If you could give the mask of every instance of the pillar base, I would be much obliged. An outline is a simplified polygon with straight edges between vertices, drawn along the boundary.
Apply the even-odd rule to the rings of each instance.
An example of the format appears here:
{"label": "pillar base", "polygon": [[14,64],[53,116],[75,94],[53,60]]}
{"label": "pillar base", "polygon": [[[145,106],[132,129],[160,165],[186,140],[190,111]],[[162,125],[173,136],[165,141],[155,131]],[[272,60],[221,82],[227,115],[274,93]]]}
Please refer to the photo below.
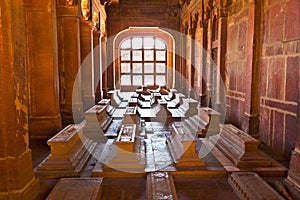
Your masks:
{"label": "pillar base", "polygon": [[205,94],[201,94],[199,95],[200,103],[200,107],[208,107],[208,102],[207,95]]}
{"label": "pillar base", "polygon": [[259,117],[258,115],[254,115],[246,113],[245,112],[242,116],[242,124],[241,129],[253,137],[257,139],[258,139],[259,135]]}
{"label": "pillar base", "polygon": [[0,199],[5,199],[22,200],[28,200],[35,199],[38,194],[40,185],[39,180],[35,178],[33,178],[30,182],[21,189],[17,190],[13,190],[5,192],[0,192]]}
{"label": "pillar base", "polygon": [[300,164],[299,166],[300,160],[300,153],[299,149],[297,152],[296,150],[292,152],[290,164],[289,169],[288,176],[285,180],[285,184],[288,188],[289,190],[292,194],[295,200],[296,199],[300,199]]}
{"label": "pillar base", "polygon": [[35,198],[39,191],[39,180],[35,178],[32,167],[32,160],[31,151],[32,150],[28,149],[20,155],[15,157],[10,157],[10,156],[0,160],[0,166],[4,173],[1,177],[0,182],[0,199],[26,200],[30,200]]}
{"label": "pillar base", "polygon": [[226,113],[226,103],[222,102],[218,102],[220,103],[215,103],[214,106],[214,110],[220,113],[220,114],[219,118],[220,122],[224,122],[225,121]]}

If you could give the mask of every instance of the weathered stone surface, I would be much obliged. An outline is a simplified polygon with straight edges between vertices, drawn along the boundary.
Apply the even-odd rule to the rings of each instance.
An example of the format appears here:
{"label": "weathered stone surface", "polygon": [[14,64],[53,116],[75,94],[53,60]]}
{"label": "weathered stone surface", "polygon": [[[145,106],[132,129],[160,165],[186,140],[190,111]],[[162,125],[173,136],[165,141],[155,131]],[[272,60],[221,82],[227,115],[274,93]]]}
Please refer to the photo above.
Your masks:
{"label": "weathered stone surface", "polygon": [[0,199],[15,199],[13,200],[33,199],[37,196],[39,189],[39,181],[35,178],[32,167],[32,153],[29,147],[29,135],[28,124],[30,99],[28,95],[28,78],[29,76],[27,68],[28,61],[27,57],[28,53],[27,44],[28,35],[27,28],[25,23],[26,13],[24,9],[24,1],[9,1],[1,2],[0,29],[0,97],[0,113],[0,127],[1,125],[0,137]]}
{"label": "weathered stone surface", "polygon": [[182,113],[184,117],[185,116],[192,116],[197,114],[197,111],[198,101],[195,100],[191,98],[186,98],[182,99],[183,103],[179,106],[178,111]]}
{"label": "weathered stone surface", "polygon": [[271,61],[269,66],[268,87],[268,97],[277,99],[284,100],[284,78],[283,74],[285,73],[285,61],[284,59],[279,57],[280,58],[276,58],[272,59],[272,63]]}
{"label": "weathered stone surface", "polygon": [[138,122],[137,107],[127,107],[125,111],[123,120],[123,124],[137,124]]}
{"label": "weathered stone surface", "polygon": [[184,167],[196,167],[205,166],[205,164],[202,160],[198,155],[195,148],[196,144],[196,139],[197,137],[196,132],[186,132],[181,125],[177,126],[173,124],[172,125],[173,129],[171,135],[168,136],[167,140],[167,144],[175,164],[177,168]]}
{"label": "weathered stone surface", "polygon": [[177,196],[172,175],[171,175],[167,172],[153,172],[147,175],[147,199],[150,200],[160,200],[164,199],[173,200],[177,200]]}
{"label": "weathered stone surface", "polygon": [[[29,123],[30,137],[49,138],[61,129],[61,119],[59,107],[59,91],[58,60],[58,56],[56,51],[57,47],[56,28],[56,13],[55,6],[51,6],[55,3],[47,0],[42,4],[38,3],[35,1],[30,1],[24,5],[25,10],[26,26],[27,39],[26,41],[27,49],[27,57],[28,67],[27,65],[28,78],[27,82],[29,90],[28,91],[30,97],[29,106]],[[47,30],[49,31],[42,32],[39,30]],[[45,2],[49,7],[44,6]]]}
{"label": "weathered stone surface", "polygon": [[87,111],[86,111],[85,115],[86,121],[85,131],[94,133],[95,131],[95,134],[100,134],[101,131],[106,131],[112,121],[112,119],[109,114],[111,112],[112,112],[113,107],[111,107],[108,105],[95,105]]}
{"label": "weathered stone surface", "polygon": [[296,0],[291,0],[286,2],[286,10],[288,10],[288,12],[286,12],[285,25],[285,38],[286,40],[290,40],[298,38],[300,34],[300,27],[296,24],[299,24],[300,22],[300,16],[299,12],[296,12],[295,8],[299,8],[300,6],[300,2]]}
{"label": "weathered stone surface", "polygon": [[272,42],[281,41],[283,38],[284,16],[284,12],[283,5],[279,5],[272,7],[270,10],[270,40],[268,41]]}
{"label": "weathered stone surface", "polygon": [[[123,124],[121,127],[119,134],[116,140],[116,144],[117,144],[119,150],[122,151],[122,150],[127,151],[133,153],[134,151],[134,145],[136,134],[136,125],[134,124]],[[119,153],[121,153],[120,151]]]}
{"label": "weathered stone surface", "polygon": [[228,180],[232,187],[236,192],[241,199],[257,200],[270,199],[279,200],[283,200],[285,199],[281,196],[257,174],[252,172],[234,172],[229,176]]}
{"label": "weathered stone surface", "polygon": [[300,69],[299,64],[300,66],[300,56],[295,56],[297,57],[288,57],[287,60],[287,68],[286,87],[286,100],[296,102],[297,100],[297,93],[294,91],[297,91],[298,84],[299,78],[299,73],[298,73]]}
{"label": "weathered stone surface", "polygon": [[[272,165],[271,160],[259,151],[258,148],[259,141],[255,139],[249,135],[230,124],[225,124],[222,128],[220,135],[215,144],[217,148],[221,151],[238,167],[268,167]],[[210,137],[214,140],[216,137]]]}
{"label": "weathered stone surface", "polygon": [[61,178],[55,186],[47,198],[47,200],[58,200],[56,199],[65,200],[70,200],[74,199],[81,200],[95,200],[100,199],[102,186],[102,178]]}
{"label": "weathered stone surface", "polygon": [[76,79],[77,75],[79,71],[81,62],[80,55],[80,38],[79,9],[77,4],[70,6],[64,1],[59,1],[57,7],[57,28],[59,31],[57,32],[58,52],[59,78],[60,76],[60,107],[62,115],[62,122],[64,126],[74,123],[80,123],[83,119],[84,115],[83,110],[81,90],[81,81],[80,76]]}
{"label": "weathered stone surface", "polygon": [[53,137],[47,141],[47,142],[51,149],[50,154],[44,161],[42,161],[36,169],[36,175],[43,177],[56,177],[75,176],[79,176],[84,166],[94,149],[96,145],[93,141],[87,138],[83,134],[83,130],[84,124],[79,125],[75,124],[68,126],[61,131]]}

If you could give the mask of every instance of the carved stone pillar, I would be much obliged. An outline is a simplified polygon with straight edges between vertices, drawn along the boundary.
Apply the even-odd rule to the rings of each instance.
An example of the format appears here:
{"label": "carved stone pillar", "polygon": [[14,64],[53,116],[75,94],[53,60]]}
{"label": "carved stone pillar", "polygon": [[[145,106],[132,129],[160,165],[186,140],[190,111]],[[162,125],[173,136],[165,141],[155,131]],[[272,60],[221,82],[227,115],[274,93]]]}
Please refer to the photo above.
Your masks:
{"label": "carved stone pillar", "polygon": [[246,66],[247,76],[245,76],[245,83],[247,83],[245,86],[245,96],[244,113],[242,116],[242,130],[248,133],[256,138],[258,137],[259,121],[259,82],[256,80],[259,80],[259,64],[258,62],[260,58],[260,44],[259,46],[261,36],[260,35],[260,27],[261,23],[260,19],[261,11],[261,1],[253,1],[249,2],[248,23],[247,32],[246,57]]}
{"label": "carved stone pillar", "polygon": [[[109,61],[113,61],[113,56],[107,53],[108,50],[111,50],[112,53],[112,45],[113,47],[112,43],[106,44],[108,43],[106,37],[102,37],[104,38],[101,38],[100,46],[101,46],[100,50],[101,60],[102,68],[101,66],[102,72],[102,82],[103,94],[104,98],[107,98],[107,93],[109,90],[109,81],[113,82],[113,80],[109,80],[108,71],[109,66],[110,64],[111,68],[113,67],[112,62],[108,63],[108,59]],[[113,85],[116,83],[112,83]],[[107,45],[109,47],[107,48]],[[110,48],[111,48],[111,49],[107,49]]]}
{"label": "carved stone pillar", "polygon": [[225,72],[226,74],[225,65],[226,52],[227,34],[227,12],[225,9],[221,8],[218,12],[219,16],[218,21],[218,38],[217,45],[218,47],[217,52],[218,50],[217,57],[217,63],[216,76],[215,74],[216,80],[216,89],[215,91],[216,95],[215,110],[217,110],[220,114],[221,112],[221,121],[225,121],[226,98],[225,85]]}
{"label": "carved stone pillar", "polygon": [[28,121],[28,96],[27,83],[26,54],[26,35],[25,16],[24,3],[22,0],[14,1],[9,0],[1,2],[0,29],[0,97],[0,128],[1,126],[0,135],[0,199],[12,199],[17,200],[30,199],[34,199],[38,193],[39,189],[39,182],[34,176],[32,163],[31,152],[29,148]]}
{"label": "carved stone pillar", "polygon": [[63,120],[63,124],[65,125],[76,122],[77,123],[81,122],[83,118],[83,109],[81,97],[81,75],[79,72],[81,60],[80,57],[80,36],[79,15],[79,11],[78,6],[75,1],[71,1],[59,0],[57,5],[58,9],[58,46],[59,44],[58,53],[59,57],[58,61],[59,63],[60,87],[61,97],[60,101],[61,105],[61,112]]}
{"label": "carved stone pillar", "polygon": [[200,97],[200,106],[203,107],[207,107],[209,104],[210,99],[207,91],[207,81],[205,77],[207,77],[207,45],[208,39],[207,34],[208,24],[206,19],[204,19],[204,15],[203,14],[200,24],[200,26],[202,30],[202,45],[203,49],[202,54],[202,81],[201,85],[202,85]]}
{"label": "carved stone pillar", "polygon": [[[300,199],[300,153],[300,82],[299,80],[298,87],[298,99],[297,118],[297,137],[294,151],[292,151],[289,168],[288,175],[287,180],[286,178],[286,183],[292,193],[293,192],[295,195],[295,199]],[[299,75],[300,77],[300,73],[299,71]]]}
{"label": "carved stone pillar", "polygon": [[103,65],[100,64],[101,59],[100,52],[100,44],[101,37],[100,39],[101,33],[94,31],[93,34],[93,51],[94,57],[93,55],[94,63],[94,84],[95,92],[94,90],[95,98],[95,103],[99,102],[102,98],[103,94],[102,87],[102,69],[99,68]]}
{"label": "carved stone pillar", "polygon": [[57,31],[55,1],[53,0],[42,0],[38,5],[35,1],[28,0],[25,4],[25,14],[27,38],[26,42],[27,48],[27,63],[28,79],[29,109],[29,129],[30,137],[49,138],[54,135],[57,131],[61,129],[61,119],[59,101],[59,85],[58,66],[57,43]]}
{"label": "carved stone pillar", "polygon": [[81,68],[82,82],[81,86],[82,92],[82,98],[84,112],[90,108],[94,105],[95,101],[94,88],[94,70],[93,39],[93,32],[91,26],[90,26],[88,21],[81,21],[80,26],[80,40],[81,62]]}

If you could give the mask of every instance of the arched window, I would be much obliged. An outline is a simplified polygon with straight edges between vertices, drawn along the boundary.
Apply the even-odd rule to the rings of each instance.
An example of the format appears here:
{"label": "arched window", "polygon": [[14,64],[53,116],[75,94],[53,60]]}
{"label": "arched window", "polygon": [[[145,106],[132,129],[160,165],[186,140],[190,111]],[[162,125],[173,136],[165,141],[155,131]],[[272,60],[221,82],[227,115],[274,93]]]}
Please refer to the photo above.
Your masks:
{"label": "arched window", "polygon": [[121,87],[124,86],[156,85],[166,85],[167,81],[167,48],[165,43],[160,39],[156,37],[150,36],[143,36],[141,37],[137,36],[124,39],[120,44],[119,48],[120,62],[120,83]]}

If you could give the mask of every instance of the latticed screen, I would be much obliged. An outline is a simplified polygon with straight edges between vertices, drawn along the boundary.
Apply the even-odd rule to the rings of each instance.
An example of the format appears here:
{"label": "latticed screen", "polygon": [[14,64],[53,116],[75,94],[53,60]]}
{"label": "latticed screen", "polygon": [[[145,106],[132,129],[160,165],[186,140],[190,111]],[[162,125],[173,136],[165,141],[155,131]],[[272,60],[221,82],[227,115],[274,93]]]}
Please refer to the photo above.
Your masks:
{"label": "latticed screen", "polygon": [[120,61],[121,81],[121,85],[125,86],[140,85],[166,85],[167,77],[167,51],[165,43],[161,40],[157,38],[153,37],[134,37],[124,40],[120,45]]}

